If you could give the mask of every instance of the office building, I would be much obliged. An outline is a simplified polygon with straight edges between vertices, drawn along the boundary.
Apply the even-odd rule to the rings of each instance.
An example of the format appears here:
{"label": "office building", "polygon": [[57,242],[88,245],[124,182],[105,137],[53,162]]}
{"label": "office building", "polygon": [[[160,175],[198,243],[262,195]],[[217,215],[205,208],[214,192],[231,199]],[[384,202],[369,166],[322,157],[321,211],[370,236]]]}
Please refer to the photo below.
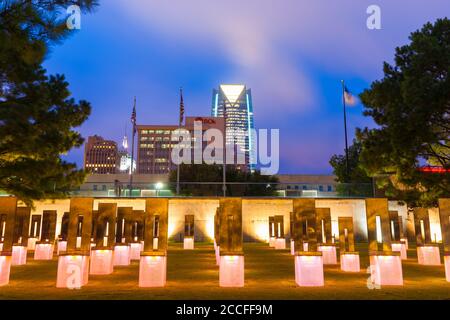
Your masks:
{"label": "office building", "polygon": [[178,128],[178,126],[172,125],[138,125],[137,128],[138,137],[137,158],[137,173],[142,174],[163,174],[168,173],[177,167],[171,162],[171,154],[173,147],[179,142],[175,141],[171,141],[172,132]]}
{"label": "office building", "polygon": [[118,150],[117,143],[113,141],[103,139],[102,137],[95,135],[88,137],[87,143],[85,144],[84,161],[84,166],[85,170],[94,174],[115,174],[118,168],[119,162]]}
{"label": "office building", "polygon": [[245,85],[228,85],[224,84],[213,90],[212,109],[211,113],[213,117],[225,117],[226,121],[227,140],[227,144],[235,144],[245,152],[247,165],[249,169],[254,170],[256,162],[255,155],[256,146],[250,133],[254,128],[254,120],[251,89],[247,89]]}

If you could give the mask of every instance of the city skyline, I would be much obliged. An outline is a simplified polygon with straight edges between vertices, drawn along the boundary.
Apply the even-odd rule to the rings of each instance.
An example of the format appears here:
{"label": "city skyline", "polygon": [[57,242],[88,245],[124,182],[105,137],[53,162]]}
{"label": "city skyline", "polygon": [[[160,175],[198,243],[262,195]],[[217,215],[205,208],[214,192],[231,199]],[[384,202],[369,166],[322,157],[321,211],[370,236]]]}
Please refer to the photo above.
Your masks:
{"label": "city skyline", "polygon": [[[63,73],[67,77],[73,97],[90,101],[93,107],[91,118],[79,129],[84,137],[96,134],[120,142],[126,126],[130,132],[129,118],[132,107],[133,97],[137,95],[138,123],[164,124],[176,122],[179,105],[179,86],[184,88],[186,111],[189,115],[208,114],[212,88],[216,88],[222,83],[244,83],[252,90],[257,128],[280,128],[281,150],[281,173],[329,174],[333,171],[328,162],[333,153],[344,153],[344,135],[341,100],[342,96],[340,80],[344,79],[349,89],[356,95],[369,86],[371,82],[381,78],[383,61],[393,62],[394,48],[407,43],[410,32],[419,28],[425,23],[446,15],[444,1],[436,1],[425,7],[418,1],[399,2],[377,1],[382,10],[382,30],[368,30],[366,26],[368,0],[356,3],[345,0],[338,5],[325,1],[315,3],[285,0],[278,4],[250,1],[242,5],[234,20],[217,20],[206,12],[217,12],[233,6],[234,2],[217,1],[213,3],[197,0],[190,4],[174,0],[170,4],[112,0],[103,3],[93,15],[82,15],[82,28],[61,45],[53,47],[45,66],[49,73]],[[358,103],[348,110],[349,140],[353,139],[355,127],[373,126],[371,119],[362,116],[362,105]],[[82,165],[83,149],[71,151],[67,158]]]}

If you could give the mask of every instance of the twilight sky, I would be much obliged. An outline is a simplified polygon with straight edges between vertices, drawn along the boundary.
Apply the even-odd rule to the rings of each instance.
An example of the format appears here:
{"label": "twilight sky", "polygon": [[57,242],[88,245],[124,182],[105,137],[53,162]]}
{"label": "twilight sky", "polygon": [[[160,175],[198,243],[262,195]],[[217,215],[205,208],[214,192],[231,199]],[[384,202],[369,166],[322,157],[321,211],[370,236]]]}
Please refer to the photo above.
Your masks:
{"label": "twilight sky", "polygon": [[[280,129],[280,173],[330,174],[332,170],[328,163],[331,154],[343,152],[344,142],[340,80],[344,79],[352,92],[359,93],[382,75],[382,61],[392,62],[395,47],[408,43],[408,35],[426,22],[450,15],[450,6],[447,0],[225,0],[100,0],[100,5],[94,14],[82,16],[82,28],[60,46],[54,47],[45,65],[49,72],[66,74],[74,98],[90,100],[93,108],[91,118],[79,129],[84,136],[95,134],[120,142],[127,128],[130,135],[130,119],[133,97],[137,96],[138,124],[177,124],[179,101],[178,91],[180,86],[184,86],[186,111],[187,115],[209,115],[212,89],[222,83],[243,83],[252,89],[256,128]],[[348,110],[349,133],[352,139],[355,127],[372,126],[372,121],[362,115],[362,106],[358,104]],[[367,7],[372,4],[380,5],[382,12],[382,30],[370,30],[366,28]],[[71,151],[67,158],[82,166],[83,149]]]}

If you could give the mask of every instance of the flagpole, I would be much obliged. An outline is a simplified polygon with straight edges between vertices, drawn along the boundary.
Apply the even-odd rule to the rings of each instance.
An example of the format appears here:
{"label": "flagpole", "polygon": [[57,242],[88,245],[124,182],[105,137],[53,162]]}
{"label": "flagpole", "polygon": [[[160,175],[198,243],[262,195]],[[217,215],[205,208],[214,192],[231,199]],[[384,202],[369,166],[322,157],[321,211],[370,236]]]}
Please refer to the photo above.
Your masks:
{"label": "flagpole", "polygon": [[346,95],[345,88],[345,84],[344,80],[342,80],[343,100],[343,105],[344,119],[345,139],[345,143],[346,163],[346,169],[347,179],[349,175],[349,163],[348,144],[348,140],[347,125],[346,106],[346,100],[345,93]]}
{"label": "flagpole", "polygon": [[226,101],[223,101],[223,106],[224,126],[224,132],[223,155],[224,159],[223,164],[223,183],[222,187],[223,191],[223,197],[226,197],[226,150],[227,130],[227,126],[226,121],[227,123],[226,105]]}
{"label": "flagpole", "polygon": [[132,196],[133,180],[133,170],[134,156],[134,152],[135,146],[134,148],[136,129],[136,96],[134,99],[134,103],[132,117],[133,128],[132,131],[132,145],[131,156],[130,175],[130,184],[129,182],[130,187],[129,189],[130,193],[130,197]]}
{"label": "flagpole", "polygon": [[[182,116],[183,118],[182,111],[182,104],[184,104],[183,99],[183,92],[181,87],[180,90],[180,110],[179,125],[178,129],[180,130],[181,129],[182,121]],[[176,191],[177,197],[180,193],[180,165],[178,162],[177,167],[177,180]],[[184,109],[184,106],[183,107]],[[184,114],[184,111],[183,112]]]}

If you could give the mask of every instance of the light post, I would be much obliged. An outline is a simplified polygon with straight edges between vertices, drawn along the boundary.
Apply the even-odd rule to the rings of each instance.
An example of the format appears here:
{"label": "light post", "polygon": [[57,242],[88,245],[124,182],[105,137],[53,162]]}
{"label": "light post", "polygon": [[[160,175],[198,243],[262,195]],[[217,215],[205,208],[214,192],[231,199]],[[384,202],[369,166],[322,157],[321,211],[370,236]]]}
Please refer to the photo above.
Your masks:
{"label": "light post", "polygon": [[163,184],[161,182],[157,182],[159,183],[156,183],[155,187],[156,191],[156,197],[159,197],[159,189],[160,191],[163,187]]}

